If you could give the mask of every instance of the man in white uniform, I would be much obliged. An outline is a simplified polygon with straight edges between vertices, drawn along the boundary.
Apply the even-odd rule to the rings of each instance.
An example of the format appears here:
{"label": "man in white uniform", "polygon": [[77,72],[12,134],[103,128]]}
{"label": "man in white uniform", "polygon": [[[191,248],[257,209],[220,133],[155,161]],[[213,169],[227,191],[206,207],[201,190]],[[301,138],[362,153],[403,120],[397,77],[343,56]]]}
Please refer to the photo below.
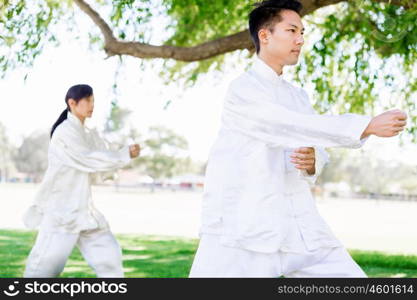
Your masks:
{"label": "man in white uniform", "polygon": [[232,82],[225,98],[221,129],[210,154],[207,169],[202,211],[201,240],[190,273],[191,277],[367,277],[337,239],[318,213],[308,184],[314,182],[329,158],[323,147],[340,147],[359,148],[371,134],[383,137],[395,136],[406,126],[406,115],[398,110],[389,111],[374,118],[352,114],[336,116],[315,114],[306,92],[283,79],[282,70],[284,66],[296,64],[303,44],[303,27],[300,16],[301,4],[293,0],[284,1],[277,0],[261,2],[250,14],[249,27],[258,54],[251,68]]}

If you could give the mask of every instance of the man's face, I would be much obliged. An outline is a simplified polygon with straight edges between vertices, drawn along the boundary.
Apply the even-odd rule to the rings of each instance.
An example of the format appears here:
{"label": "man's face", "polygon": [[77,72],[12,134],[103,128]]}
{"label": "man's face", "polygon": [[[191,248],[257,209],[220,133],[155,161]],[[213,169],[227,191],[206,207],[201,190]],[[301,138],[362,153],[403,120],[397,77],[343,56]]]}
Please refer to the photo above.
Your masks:
{"label": "man's face", "polygon": [[298,61],[301,49],[304,43],[303,35],[304,29],[300,16],[295,12],[291,10],[285,10],[280,13],[282,21],[274,24],[272,28],[261,29],[258,34],[260,41],[260,54],[282,65],[295,65]]}

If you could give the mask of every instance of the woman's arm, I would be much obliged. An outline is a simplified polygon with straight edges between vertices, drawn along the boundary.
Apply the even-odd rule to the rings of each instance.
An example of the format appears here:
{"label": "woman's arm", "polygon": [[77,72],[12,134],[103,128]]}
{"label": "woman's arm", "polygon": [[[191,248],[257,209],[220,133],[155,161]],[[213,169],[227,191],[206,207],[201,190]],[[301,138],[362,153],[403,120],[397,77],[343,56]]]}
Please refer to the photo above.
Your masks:
{"label": "woman's arm", "polygon": [[114,151],[103,149],[98,149],[89,145],[83,137],[81,133],[72,128],[62,127],[57,129],[51,142],[51,143],[56,149],[59,154],[59,156],[63,163],[69,166],[85,172],[101,172],[113,170],[124,166],[129,163],[131,159],[130,154],[129,147],[127,146],[118,151]]}

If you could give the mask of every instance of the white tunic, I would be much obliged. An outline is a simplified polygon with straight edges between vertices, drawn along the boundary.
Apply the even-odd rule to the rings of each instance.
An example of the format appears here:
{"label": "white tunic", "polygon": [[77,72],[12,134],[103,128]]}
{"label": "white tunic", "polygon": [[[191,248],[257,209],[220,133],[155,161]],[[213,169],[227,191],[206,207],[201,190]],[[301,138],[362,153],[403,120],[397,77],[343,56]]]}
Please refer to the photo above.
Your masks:
{"label": "white tunic", "polygon": [[[288,83],[271,68],[257,57],[252,67],[231,83],[225,99],[220,132],[210,154],[206,174],[205,189],[203,198],[201,234],[219,234],[222,245],[267,253],[282,251],[305,253],[321,247],[332,247],[341,245],[317,211],[314,199],[311,193],[308,181],[313,182],[327,160],[328,156],[323,147],[345,147],[356,148],[362,145],[360,137],[370,121],[369,117],[352,114],[336,116],[315,114],[305,91]],[[289,156],[296,147],[316,147],[316,175],[310,178],[307,173],[298,171],[289,160]]]}
{"label": "white tunic", "polygon": [[48,167],[33,204],[26,212],[23,219],[26,226],[33,229],[38,227],[50,231],[77,233],[83,230],[109,227],[103,215],[94,207],[91,197],[91,178],[95,172],[104,172],[125,166],[130,160],[130,156],[128,146],[118,151],[107,151],[104,141],[100,139],[96,131],[85,128],[79,119],[69,112],[68,118],[56,128],[49,146],[48,159]]}

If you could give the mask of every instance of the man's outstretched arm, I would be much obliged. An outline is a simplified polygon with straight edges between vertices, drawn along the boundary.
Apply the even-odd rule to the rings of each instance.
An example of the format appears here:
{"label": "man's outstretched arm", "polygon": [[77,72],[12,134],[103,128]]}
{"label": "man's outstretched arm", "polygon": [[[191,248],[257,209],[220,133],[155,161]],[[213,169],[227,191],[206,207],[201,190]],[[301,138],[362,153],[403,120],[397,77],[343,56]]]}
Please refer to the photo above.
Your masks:
{"label": "man's outstretched arm", "polygon": [[373,118],[355,114],[333,115],[320,115],[301,113],[290,110],[279,104],[271,93],[255,81],[247,78],[241,78],[231,84],[224,103],[223,124],[226,129],[237,131],[262,141],[271,147],[297,148],[302,147],[339,147],[356,148],[362,146],[362,139],[373,134],[382,137],[389,137],[397,135],[403,130],[406,123],[406,114],[398,110],[389,111]]}

